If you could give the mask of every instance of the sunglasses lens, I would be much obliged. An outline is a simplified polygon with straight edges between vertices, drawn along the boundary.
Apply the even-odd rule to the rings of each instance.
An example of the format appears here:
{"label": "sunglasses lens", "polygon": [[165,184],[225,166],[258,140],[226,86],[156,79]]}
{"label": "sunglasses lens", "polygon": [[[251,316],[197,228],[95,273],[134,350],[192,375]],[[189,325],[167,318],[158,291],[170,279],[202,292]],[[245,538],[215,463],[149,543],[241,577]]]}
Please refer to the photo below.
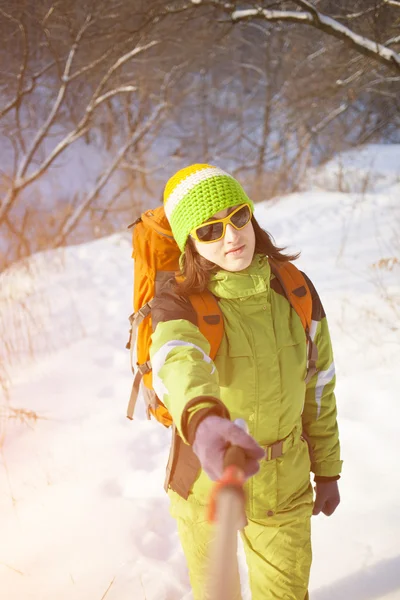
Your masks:
{"label": "sunglasses lens", "polygon": [[214,223],[208,225],[206,224],[196,229],[196,233],[199,240],[203,242],[215,241],[222,237],[223,229],[223,223]]}
{"label": "sunglasses lens", "polygon": [[243,228],[249,221],[251,217],[251,215],[250,210],[248,206],[243,206],[242,208],[232,215],[231,220],[232,224],[237,228]]}

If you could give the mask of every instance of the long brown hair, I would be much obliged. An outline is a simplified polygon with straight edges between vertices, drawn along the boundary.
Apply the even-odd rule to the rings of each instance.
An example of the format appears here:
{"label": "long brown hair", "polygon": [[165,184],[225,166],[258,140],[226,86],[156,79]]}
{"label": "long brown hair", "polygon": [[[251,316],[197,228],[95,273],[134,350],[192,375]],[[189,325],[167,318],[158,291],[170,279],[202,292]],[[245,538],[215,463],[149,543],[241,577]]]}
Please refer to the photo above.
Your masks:
{"label": "long brown hair", "polygon": [[[185,296],[205,291],[209,282],[211,274],[219,270],[219,266],[201,256],[196,249],[193,240],[189,237],[186,244],[182,259],[180,277],[180,281],[176,284],[178,293]],[[282,252],[286,249],[276,246],[271,235],[261,228],[253,215],[251,221],[255,234],[255,254],[259,254],[268,256],[279,262],[295,261],[301,253],[293,254],[287,254]]]}

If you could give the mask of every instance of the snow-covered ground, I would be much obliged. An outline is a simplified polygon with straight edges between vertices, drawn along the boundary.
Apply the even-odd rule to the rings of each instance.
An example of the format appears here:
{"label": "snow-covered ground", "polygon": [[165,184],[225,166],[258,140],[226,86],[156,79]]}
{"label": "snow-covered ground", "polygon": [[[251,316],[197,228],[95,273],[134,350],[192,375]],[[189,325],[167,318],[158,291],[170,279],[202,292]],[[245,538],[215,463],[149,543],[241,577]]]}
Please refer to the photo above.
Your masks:
{"label": "snow-covered ground", "polygon": [[[34,411],[39,418],[26,424],[1,417],[0,513],[0,587],[3,600],[188,600],[192,598],[185,563],[163,485],[170,433],[153,421],[148,423],[140,406],[133,423],[124,416],[132,382],[126,345],[131,304],[133,268],[128,235],[120,234],[92,243],[37,255],[30,260],[30,273],[17,266],[0,276],[0,332],[3,343],[0,358],[5,366],[5,346],[13,346],[18,355],[7,367],[11,380],[10,407]],[[344,464],[340,485],[342,502],[334,517],[313,517],[314,558],[310,588],[312,600],[400,600],[400,481],[398,465],[399,448],[400,330],[400,264],[390,259],[400,256],[400,148],[373,146],[346,156],[309,175],[308,190],[257,206],[256,216],[278,243],[303,252],[297,264],[308,273],[319,291],[329,319],[337,368],[337,396]],[[352,179],[379,181],[379,186],[352,188],[352,193],[341,193],[347,164]],[[239,551],[245,598],[249,598],[243,556]],[[340,185],[336,186],[333,173],[340,163]]]}

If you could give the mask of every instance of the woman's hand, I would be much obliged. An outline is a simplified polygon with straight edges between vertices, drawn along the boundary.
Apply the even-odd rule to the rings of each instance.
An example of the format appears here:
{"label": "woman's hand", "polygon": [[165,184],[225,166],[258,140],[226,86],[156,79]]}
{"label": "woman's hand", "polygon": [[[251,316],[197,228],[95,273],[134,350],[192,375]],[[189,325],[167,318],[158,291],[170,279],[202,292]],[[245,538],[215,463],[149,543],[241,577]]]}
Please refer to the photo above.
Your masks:
{"label": "woman's hand", "polygon": [[211,479],[215,481],[221,478],[224,470],[224,455],[229,446],[238,446],[243,449],[245,456],[244,472],[246,479],[258,472],[259,468],[259,461],[264,457],[265,453],[264,449],[247,433],[237,425],[228,419],[216,416],[208,416],[198,425],[193,445],[193,449],[199,459],[203,469]]}
{"label": "woman's hand", "polygon": [[340,496],[337,481],[331,481],[321,482],[316,482],[315,491],[316,495],[314,503],[313,515],[318,515],[322,511],[325,515],[329,516],[333,514],[340,502]]}

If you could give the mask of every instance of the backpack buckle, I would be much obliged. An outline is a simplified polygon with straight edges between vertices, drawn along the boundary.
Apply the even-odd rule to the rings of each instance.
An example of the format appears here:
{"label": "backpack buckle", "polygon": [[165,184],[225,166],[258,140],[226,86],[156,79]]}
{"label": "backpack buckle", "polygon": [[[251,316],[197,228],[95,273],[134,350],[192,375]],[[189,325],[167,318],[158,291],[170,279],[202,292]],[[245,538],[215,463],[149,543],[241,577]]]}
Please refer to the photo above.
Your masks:
{"label": "backpack buckle", "polygon": [[141,364],[137,364],[137,369],[141,374],[142,376],[148,373],[152,370],[151,363],[152,362],[148,361],[146,362]]}
{"label": "backpack buckle", "polygon": [[150,300],[135,313],[128,318],[131,320],[131,324],[136,323],[138,325],[151,313],[151,309],[153,302],[154,301]]}
{"label": "backpack buckle", "polygon": [[283,455],[283,441],[285,440],[280,440],[266,447],[266,451],[265,460],[269,461],[277,458]]}

